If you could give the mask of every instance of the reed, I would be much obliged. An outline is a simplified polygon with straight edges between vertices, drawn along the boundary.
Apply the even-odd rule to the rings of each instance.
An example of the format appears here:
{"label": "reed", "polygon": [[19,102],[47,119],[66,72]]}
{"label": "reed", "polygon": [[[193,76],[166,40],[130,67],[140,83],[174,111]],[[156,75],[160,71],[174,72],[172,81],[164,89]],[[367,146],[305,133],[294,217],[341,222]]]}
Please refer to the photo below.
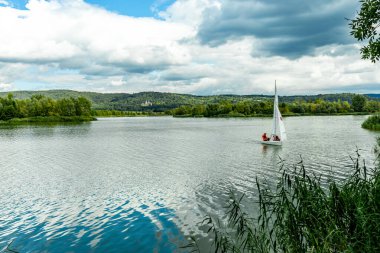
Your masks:
{"label": "reed", "polygon": [[[308,172],[302,161],[291,168],[285,168],[284,163],[280,166],[281,175],[275,187],[264,186],[256,179],[258,196],[257,207],[258,213],[255,217],[245,212],[241,203],[244,197],[231,194],[231,200],[226,210],[226,222],[207,216],[203,222],[208,228],[207,233],[213,240],[210,250],[216,252],[329,252],[380,252],[380,167],[378,162],[372,169],[367,168],[358,151],[356,157],[352,159],[353,164],[352,173],[345,181],[339,182],[332,178],[326,181],[321,180],[321,176]],[[194,237],[188,246],[196,252],[202,252],[197,245],[197,241]],[[376,151],[379,158],[380,137],[378,137]]]}

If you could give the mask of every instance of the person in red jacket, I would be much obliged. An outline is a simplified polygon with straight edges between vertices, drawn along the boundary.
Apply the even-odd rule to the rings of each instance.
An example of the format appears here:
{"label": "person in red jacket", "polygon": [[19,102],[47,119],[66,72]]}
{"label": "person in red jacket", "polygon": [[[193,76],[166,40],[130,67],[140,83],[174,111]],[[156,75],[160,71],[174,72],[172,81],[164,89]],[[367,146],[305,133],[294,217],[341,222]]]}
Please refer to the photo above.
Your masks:
{"label": "person in red jacket", "polygon": [[262,138],[263,141],[268,141],[269,139],[266,134],[267,133],[263,133]]}

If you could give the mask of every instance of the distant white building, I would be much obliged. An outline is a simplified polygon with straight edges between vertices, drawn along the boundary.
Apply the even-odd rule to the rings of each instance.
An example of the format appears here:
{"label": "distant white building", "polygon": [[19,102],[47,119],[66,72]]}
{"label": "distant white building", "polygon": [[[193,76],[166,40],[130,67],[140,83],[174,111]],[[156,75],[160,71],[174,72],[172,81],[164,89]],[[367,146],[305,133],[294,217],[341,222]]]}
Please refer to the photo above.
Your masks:
{"label": "distant white building", "polygon": [[149,101],[145,101],[144,103],[141,103],[141,106],[144,107],[152,106],[153,104],[153,103]]}

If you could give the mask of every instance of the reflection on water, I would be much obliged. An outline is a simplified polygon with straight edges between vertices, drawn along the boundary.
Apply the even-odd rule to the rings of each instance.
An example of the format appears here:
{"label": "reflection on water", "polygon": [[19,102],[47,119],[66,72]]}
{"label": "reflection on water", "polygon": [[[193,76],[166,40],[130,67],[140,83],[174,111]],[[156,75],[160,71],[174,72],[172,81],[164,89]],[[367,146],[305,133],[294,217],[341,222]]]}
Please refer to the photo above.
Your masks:
{"label": "reflection on water", "polygon": [[[301,154],[308,169],[327,175],[333,170],[336,177],[345,178],[352,164],[348,158],[359,147],[368,165],[373,161],[370,151],[373,146],[375,134],[359,127],[364,117],[345,116],[341,117],[302,117],[285,119],[289,140],[281,147],[261,145],[259,141],[262,132],[271,127],[271,119],[186,119],[164,118],[126,118],[104,119],[94,122],[76,125],[38,125],[0,126],[0,174],[2,181],[0,190],[0,251],[13,241],[11,248],[20,252],[180,252],[179,246],[186,244],[184,238],[193,232],[200,233],[197,223],[208,213],[222,216],[230,188],[254,196],[256,177],[274,182],[278,174],[279,156],[289,164],[298,162]],[[327,130],[329,138],[325,138]]]}
{"label": "reflection on water", "polygon": [[265,154],[266,154],[268,150],[268,146],[266,145],[262,145],[262,153]]}
{"label": "reflection on water", "polygon": [[279,146],[261,145],[262,147],[262,153],[264,157],[267,157],[267,155],[270,155],[270,159],[276,159],[276,157],[279,158],[279,155],[282,148],[282,146]]}
{"label": "reflection on water", "polygon": [[[146,205],[135,207],[128,201],[117,206],[110,202],[102,208],[91,206],[91,201],[85,201],[76,207],[66,206],[65,210],[57,210],[62,203],[41,203],[42,207],[35,207],[30,210],[17,214],[23,218],[18,220],[18,229],[6,234],[10,238],[15,238],[10,246],[11,250],[22,252],[40,252],[44,250],[51,252],[128,252],[132,249],[136,252],[171,252],[177,248],[175,240],[171,242],[171,238],[183,239],[179,230],[172,220],[175,215],[173,211],[157,203],[155,209],[151,209]],[[2,229],[7,230],[14,226],[14,221],[5,221],[5,225]],[[48,205],[50,210],[42,210]]]}

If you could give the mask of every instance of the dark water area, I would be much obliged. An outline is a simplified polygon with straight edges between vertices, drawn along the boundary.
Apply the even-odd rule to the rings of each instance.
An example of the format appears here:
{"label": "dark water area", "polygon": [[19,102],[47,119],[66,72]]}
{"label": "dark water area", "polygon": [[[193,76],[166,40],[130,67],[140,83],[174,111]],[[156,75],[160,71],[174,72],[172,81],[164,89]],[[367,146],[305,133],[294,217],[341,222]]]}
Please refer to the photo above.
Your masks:
{"label": "dark water area", "polygon": [[189,235],[200,233],[198,222],[208,213],[223,215],[229,188],[251,196],[255,190],[255,177],[274,182],[278,175],[279,156],[289,164],[298,162],[301,156],[308,170],[327,176],[333,173],[336,178],[343,180],[351,170],[352,164],[349,158],[358,149],[369,167],[374,164],[372,151],[377,133],[365,130],[360,127],[366,116],[326,116],[322,117],[297,117],[284,119],[289,140],[281,147],[262,146],[259,141],[262,131],[270,132],[271,118],[232,119],[174,118],[169,117],[147,118],[111,118],[75,125],[36,125],[0,126],[0,252],[8,248],[20,252],[180,252]]}

